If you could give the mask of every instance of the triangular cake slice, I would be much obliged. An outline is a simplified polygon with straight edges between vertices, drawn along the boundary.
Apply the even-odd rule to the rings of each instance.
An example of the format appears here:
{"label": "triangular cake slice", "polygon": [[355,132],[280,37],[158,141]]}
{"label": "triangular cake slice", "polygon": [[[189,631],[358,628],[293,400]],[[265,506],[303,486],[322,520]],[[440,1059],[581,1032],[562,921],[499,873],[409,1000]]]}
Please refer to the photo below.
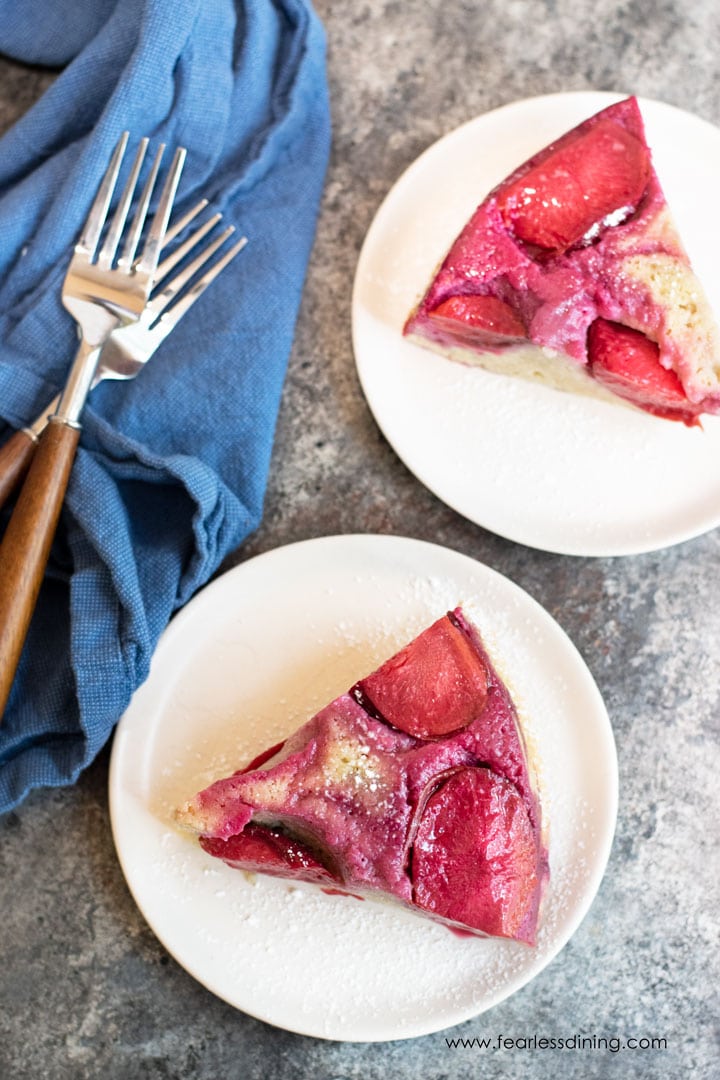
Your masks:
{"label": "triangular cake slice", "polygon": [[285,742],[268,750],[244,768],[200,792],[176,814],[180,824],[196,832],[205,851],[236,868],[314,882],[329,891],[393,900],[461,931],[534,943],[542,893],[549,872],[541,831],[541,814],[516,709],[476,630],[459,607],[431,625],[402,650],[315,715]]}
{"label": "triangular cake slice", "polygon": [[485,198],[453,244],[422,299],[403,327],[406,336],[451,358],[506,374],[528,377],[562,389],[597,394],[609,400],[622,400],[656,415],[694,425],[700,413],[720,413],[720,338],[713,314],[680,239],[653,165],[637,100],[629,97],[592,116],[524,163]]}

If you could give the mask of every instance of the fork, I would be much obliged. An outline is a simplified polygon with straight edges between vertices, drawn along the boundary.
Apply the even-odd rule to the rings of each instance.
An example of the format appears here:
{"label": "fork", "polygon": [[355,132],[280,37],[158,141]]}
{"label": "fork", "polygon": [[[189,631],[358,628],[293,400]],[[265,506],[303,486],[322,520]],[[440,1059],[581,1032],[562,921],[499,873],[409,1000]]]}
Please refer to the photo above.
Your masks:
{"label": "fork", "polygon": [[138,259],[136,257],[165,147],[159,146],[116,266],[115,260],[137,186],[149,140],[142,139],[104,241],[97,254],[130,134],[124,131],[114,151],[66,273],[62,291],[62,303],[78,324],[81,342],[58,405],[43,434],[0,548],[0,718],[4,712],[44,573],[80,435],[80,415],[95,374],[102,345],[116,327],[137,323],[149,298],[185,156],[183,147],[176,151]]}
{"label": "fork", "polygon": [[[137,375],[180,319],[222,270],[248,242],[246,237],[241,238],[183,295],[182,299],[169,308],[174,298],[223,246],[234,231],[234,226],[229,226],[205,248],[203,253],[173,278],[171,294],[166,288],[148,302],[137,322],[117,327],[112,331],[102,347],[91,389],[104,379],[126,380]],[[15,432],[0,449],[0,509],[23,479],[32,460],[40,438],[60,400],[59,394],[28,426]],[[152,283],[154,290],[216,226],[222,219],[222,213],[215,213],[159,264]],[[162,249],[170,245],[209,204],[203,199],[167,230]]]}

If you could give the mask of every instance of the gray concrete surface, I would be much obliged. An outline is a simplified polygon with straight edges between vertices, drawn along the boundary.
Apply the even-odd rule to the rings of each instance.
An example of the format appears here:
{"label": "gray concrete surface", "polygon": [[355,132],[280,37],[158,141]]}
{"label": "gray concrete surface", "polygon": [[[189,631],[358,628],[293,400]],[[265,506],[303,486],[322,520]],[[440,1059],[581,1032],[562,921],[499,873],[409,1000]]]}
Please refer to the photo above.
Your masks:
{"label": "gray concrete surface", "polygon": [[[360,246],[379,204],[404,168],[437,137],[488,109],[519,98],[560,90],[597,89],[628,91],[676,104],[720,125],[720,81],[717,64],[720,10],[713,1],[493,0],[474,4],[455,0],[370,0],[353,6],[320,0],[317,7],[327,26],[335,140],[322,211],[280,416],[263,526],[226,564],[230,566],[289,541],[327,534],[361,531],[415,536],[449,546],[491,565],[530,592],[570,634],[600,685],[612,718],[620,760],[620,814],[608,871],[589,915],[565,949],[538,978],[504,1003],[449,1032],[387,1044],[339,1044],[300,1037],[259,1023],[211,996],[167,955],[133,904],[114,854],[107,811],[107,750],[71,790],[37,792],[0,823],[0,1076],[9,1080],[200,1078],[204,1080],[381,1080],[432,1080],[632,1077],[636,1080],[720,1077],[718,1030],[720,867],[718,857],[718,701],[720,686],[720,608],[717,602],[720,532],[660,552],[631,558],[579,559],[541,553],[507,542],[458,517],[419,484],[384,441],[362,396],[354,368],[350,332],[350,294]],[[575,1035],[663,1037],[667,1048],[621,1052],[451,1049],[445,1037]],[[6,129],[48,84],[50,76],[3,61],[0,65],[0,128]]]}

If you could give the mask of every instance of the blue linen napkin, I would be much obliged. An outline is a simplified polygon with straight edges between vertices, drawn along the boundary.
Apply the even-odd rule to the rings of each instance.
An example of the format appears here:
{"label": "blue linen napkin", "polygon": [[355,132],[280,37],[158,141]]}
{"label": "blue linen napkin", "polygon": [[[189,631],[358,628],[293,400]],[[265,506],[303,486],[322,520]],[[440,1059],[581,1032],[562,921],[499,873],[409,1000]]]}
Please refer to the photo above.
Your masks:
{"label": "blue linen napkin", "polygon": [[251,241],[168,338],[146,369],[132,383],[102,383],[92,394],[56,544],[0,734],[0,810],[10,809],[34,787],[72,783],[103,746],[137,686],[146,678],[156,641],[169,620],[259,522],[279,400],[327,162],[329,129],[323,29],[308,2],[297,0],[44,0],[0,0],[0,52],[29,62],[66,66],[40,100],[0,141],[0,440],[30,421],[61,387],[76,346],[76,326],[61,306],[60,289],[71,252],[119,133],[129,128],[136,143],[142,135],[189,149],[175,210],[183,213],[205,195]]}

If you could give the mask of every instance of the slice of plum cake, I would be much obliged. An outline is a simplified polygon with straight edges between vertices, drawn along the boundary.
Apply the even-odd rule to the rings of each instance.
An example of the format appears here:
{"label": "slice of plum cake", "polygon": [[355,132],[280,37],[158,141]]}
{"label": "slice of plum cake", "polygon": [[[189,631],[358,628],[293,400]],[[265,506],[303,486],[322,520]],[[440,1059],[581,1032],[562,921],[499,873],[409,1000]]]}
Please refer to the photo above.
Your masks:
{"label": "slice of plum cake", "polygon": [[176,813],[180,825],[195,831],[204,850],[236,868],[317,883],[327,891],[390,899],[461,931],[535,943],[542,894],[548,875],[547,853],[541,833],[541,811],[516,710],[508,690],[493,665],[476,629],[460,607],[433,623],[402,650],[325,707],[284,742],[268,750],[239,771],[201,791]]}
{"label": "slice of plum cake", "polygon": [[485,197],[453,244],[421,300],[405,322],[404,335],[457,361],[540,381],[555,387],[625,402],[658,416],[697,426],[700,413],[720,413],[720,337],[713,312],[683,246],[652,162],[639,105],[633,96],[595,114],[526,161]]}

